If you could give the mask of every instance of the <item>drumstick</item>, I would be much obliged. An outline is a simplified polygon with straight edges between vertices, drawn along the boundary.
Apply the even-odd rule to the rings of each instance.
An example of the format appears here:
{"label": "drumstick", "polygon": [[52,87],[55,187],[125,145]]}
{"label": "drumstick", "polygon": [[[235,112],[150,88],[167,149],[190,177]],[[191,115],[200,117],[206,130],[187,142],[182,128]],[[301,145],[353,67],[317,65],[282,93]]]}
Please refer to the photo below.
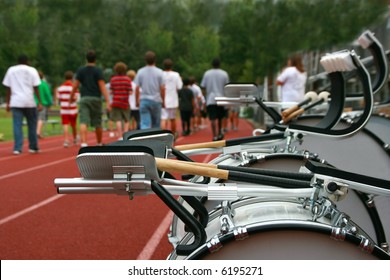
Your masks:
{"label": "drumstick", "polygon": [[300,115],[304,113],[304,111],[308,110],[318,105],[328,101],[330,94],[329,92],[324,91],[320,93],[318,97],[318,100],[307,106],[299,109],[287,116],[288,117],[283,118],[283,123],[286,123]]}
{"label": "drumstick", "polygon": [[308,181],[289,179],[271,176],[248,173],[237,171],[230,171],[207,167],[202,164],[197,165],[197,164],[174,160],[169,159],[155,158],[157,167],[161,171],[183,173],[208,177],[219,178],[219,179],[236,181],[268,185],[286,188],[307,188],[311,187]]}
{"label": "drumstick", "polygon": [[218,169],[230,171],[237,171],[245,173],[249,173],[263,175],[272,176],[281,178],[285,178],[301,180],[309,181],[312,179],[313,175],[309,173],[289,172],[277,170],[268,169],[260,168],[262,169],[247,167],[239,166],[219,165],[207,163],[191,162],[184,161],[183,163],[188,164],[190,164],[194,166],[198,166],[216,169]]}
{"label": "drumstick", "polygon": [[206,148],[218,148],[231,146],[243,144],[248,143],[266,141],[271,140],[275,140],[284,138],[284,133],[273,133],[271,134],[265,134],[258,136],[245,137],[227,140],[223,140],[217,141],[190,144],[175,146],[175,149],[179,151],[183,151],[188,150]]}
{"label": "drumstick", "polygon": [[316,92],[312,91],[310,91],[305,94],[304,100],[296,105],[295,105],[290,108],[286,109],[281,112],[282,117],[286,117],[295,111],[301,108],[302,106],[307,104],[311,102],[316,102],[314,101],[318,100],[318,96]]}

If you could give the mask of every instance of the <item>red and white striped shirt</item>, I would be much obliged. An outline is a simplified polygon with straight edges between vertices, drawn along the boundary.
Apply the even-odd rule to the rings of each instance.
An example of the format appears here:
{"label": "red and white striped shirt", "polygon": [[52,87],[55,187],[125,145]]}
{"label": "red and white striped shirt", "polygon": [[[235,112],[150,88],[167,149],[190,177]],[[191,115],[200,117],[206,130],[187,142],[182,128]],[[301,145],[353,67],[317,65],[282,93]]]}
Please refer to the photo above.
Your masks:
{"label": "red and white striped shirt", "polygon": [[[63,115],[76,115],[78,112],[77,103],[75,102],[70,102],[70,98],[73,86],[72,82],[70,81],[65,81],[64,83],[60,85],[57,89],[57,96],[59,101],[60,107],[60,114]],[[80,93],[76,93],[77,96]]]}

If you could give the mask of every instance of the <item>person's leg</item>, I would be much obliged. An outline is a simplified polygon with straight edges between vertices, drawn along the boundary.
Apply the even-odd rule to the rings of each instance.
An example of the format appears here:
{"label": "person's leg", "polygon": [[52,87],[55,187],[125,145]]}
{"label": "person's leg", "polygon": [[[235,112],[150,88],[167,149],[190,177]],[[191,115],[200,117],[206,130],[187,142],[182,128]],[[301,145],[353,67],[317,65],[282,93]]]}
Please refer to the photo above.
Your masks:
{"label": "person's leg", "polygon": [[103,134],[102,121],[102,102],[100,98],[94,98],[96,97],[90,99],[90,111],[91,125],[96,128],[95,129],[95,133],[97,145],[102,145]]}
{"label": "person's leg", "polygon": [[149,109],[149,102],[151,101],[144,99],[143,98],[140,102],[140,129],[146,129],[151,128],[151,115]]}
{"label": "person's leg", "polygon": [[117,120],[116,123],[116,127],[117,135],[120,139],[121,138],[123,134],[122,127],[122,122],[121,120]]}
{"label": "person's leg", "polygon": [[161,126],[161,115],[162,103],[151,101],[150,106],[151,123],[151,127],[154,128],[160,128]]}
{"label": "person's leg", "polygon": [[134,116],[136,123],[135,122],[136,128],[136,129],[140,129],[140,114],[139,110],[135,110],[134,112]]}
{"label": "person's leg", "polygon": [[218,136],[218,140],[219,140],[223,139],[223,135],[225,131],[224,130],[224,121],[226,121],[227,112],[224,107],[220,106],[218,106],[216,107],[217,111],[217,117],[218,133],[217,131]]}
{"label": "person's leg", "polygon": [[172,130],[173,135],[175,135],[176,131],[176,119],[171,119],[170,122],[171,132]]}
{"label": "person's leg", "polygon": [[79,123],[80,129],[80,145],[83,146],[87,146],[87,137],[88,125],[91,123],[90,114],[88,103],[88,98],[84,97],[82,97],[80,101],[79,109],[80,117],[80,125]]}
{"label": "person's leg", "polygon": [[42,131],[44,124],[44,123],[47,119],[47,115],[48,111],[47,107],[43,107],[41,111],[38,112],[37,119],[38,117],[37,124],[37,131],[36,131],[38,139],[43,137]]}
{"label": "person's leg", "polygon": [[77,114],[75,115],[70,116],[70,125],[72,129],[73,143],[76,144],[77,144]]}
{"label": "person's leg", "polygon": [[80,124],[80,137],[81,145],[83,146],[87,145],[87,132],[88,128],[87,124],[81,123]]}
{"label": "person's leg", "polygon": [[23,128],[22,130],[23,123],[23,119],[24,115],[22,109],[23,108],[11,108],[13,120],[13,124],[14,144],[14,151],[15,153],[22,152],[23,144]]}
{"label": "person's leg", "polygon": [[191,113],[192,113],[191,111],[187,111],[185,114],[185,118],[186,130],[186,134],[189,135],[191,131]]}
{"label": "person's leg", "polygon": [[69,124],[64,124],[63,127],[64,145],[63,143],[64,147],[68,147],[69,145]]}
{"label": "person's leg", "polygon": [[99,127],[95,127],[95,132],[97,143],[97,145],[102,145],[103,134],[103,130],[101,126]]}
{"label": "person's leg", "polygon": [[37,121],[38,113],[37,108],[25,108],[24,110],[27,122],[28,130],[29,149],[31,152],[35,152],[39,150],[38,145],[38,137],[36,132],[37,130]]}
{"label": "person's leg", "polygon": [[[125,133],[129,131],[130,119],[130,110],[128,109],[123,109],[122,112],[123,128],[122,134],[123,133]],[[122,135],[119,136],[122,137]]]}
{"label": "person's leg", "polygon": [[169,129],[169,114],[168,109],[164,108],[163,108],[161,110],[161,128],[165,130]]}
{"label": "person's leg", "polygon": [[177,131],[176,120],[177,108],[173,108],[169,110],[169,117],[171,132],[172,130],[173,135],[176,135]]}
{"label": "person's leg", "polygon": [[65,114],[62,114],[61,116],[61,120],[63,132],[64,142],[64,147],[67,147],[69,144],[69,124],[70,118],[69,120],[69,115]]}
{"label": "person's leg", "polygon": [[218,137],[220,132],[220,125],[218,122],[218,128],[217,125],[218,113],[218,109],[217,105],[208,105],[207,107],[207,111],[211,126],[213,136],[213,140],[217,140]]}

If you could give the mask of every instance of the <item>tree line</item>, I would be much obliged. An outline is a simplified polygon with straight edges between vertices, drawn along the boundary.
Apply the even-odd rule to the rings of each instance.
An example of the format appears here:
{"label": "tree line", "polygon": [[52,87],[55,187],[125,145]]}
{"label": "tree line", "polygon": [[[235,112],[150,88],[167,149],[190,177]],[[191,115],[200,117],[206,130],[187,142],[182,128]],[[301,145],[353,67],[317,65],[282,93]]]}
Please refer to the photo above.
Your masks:
{"label": "tree line", "polygon": [[14,65],[19,54],[24,53],[30,57],[33,66],[43,71],[52,85],[57,85],[63,80],[63,73],[67,70],[75,70],[85,63],[85,54],[88,49],[96,49],[98,56],[98,62],[108,76],[116,61],[123,61],[131,68],[136,70],[144,65],[143,56],[148,49],[157,52],[159,67],[165,58],[171,58],[174,62],[174,68],[184,76],[193,75],[200,79],[214,57],[221,57],[223,67],[229,74],[232,81],[243,82],[254,82],[277,71],[283,66],[289,54],[299,51],[323,50],[350,42],[363,30],[382,21],[387,9],[387,0],[132,0],[0,0],[0,73],[2,77],[9,66]]}

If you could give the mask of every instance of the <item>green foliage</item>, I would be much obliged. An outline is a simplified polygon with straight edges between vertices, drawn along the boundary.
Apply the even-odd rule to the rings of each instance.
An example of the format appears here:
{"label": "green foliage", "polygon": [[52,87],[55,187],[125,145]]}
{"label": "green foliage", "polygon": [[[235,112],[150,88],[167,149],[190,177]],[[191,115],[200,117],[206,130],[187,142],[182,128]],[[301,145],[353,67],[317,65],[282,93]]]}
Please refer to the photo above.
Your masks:
{"label": "green foliage", "polygon": [[66,70],[75,70],[85,63],[84,55],[89,48],[97,49],[99,66],[109,69],[118,61],[124,61],[132,70],[144,66],[143,55],[148,50],[156,51],[159,67],[164,58],[170,57],[174,62],[174,68],[184,76],[193,75],[200,79],[204,71],[210,68],[211,58],[220,57],[222,61],[222,67],[228,71],[232,81],[255,81],[260,78],[273,73],[284,64],[287,56],[292,52],[325,49],[352,41],[365,29],[380,21],[387,8],[387,1],[382,0],[190,0],[49,0],[1,0],[0,5],[0,36],[2,40],[0,47],[0,76],[4,75],[7,68],[15,63],[16,58],[22,51],[31,57],[32,64],[45,73],[53,87],[62,82],[63,74]]}

